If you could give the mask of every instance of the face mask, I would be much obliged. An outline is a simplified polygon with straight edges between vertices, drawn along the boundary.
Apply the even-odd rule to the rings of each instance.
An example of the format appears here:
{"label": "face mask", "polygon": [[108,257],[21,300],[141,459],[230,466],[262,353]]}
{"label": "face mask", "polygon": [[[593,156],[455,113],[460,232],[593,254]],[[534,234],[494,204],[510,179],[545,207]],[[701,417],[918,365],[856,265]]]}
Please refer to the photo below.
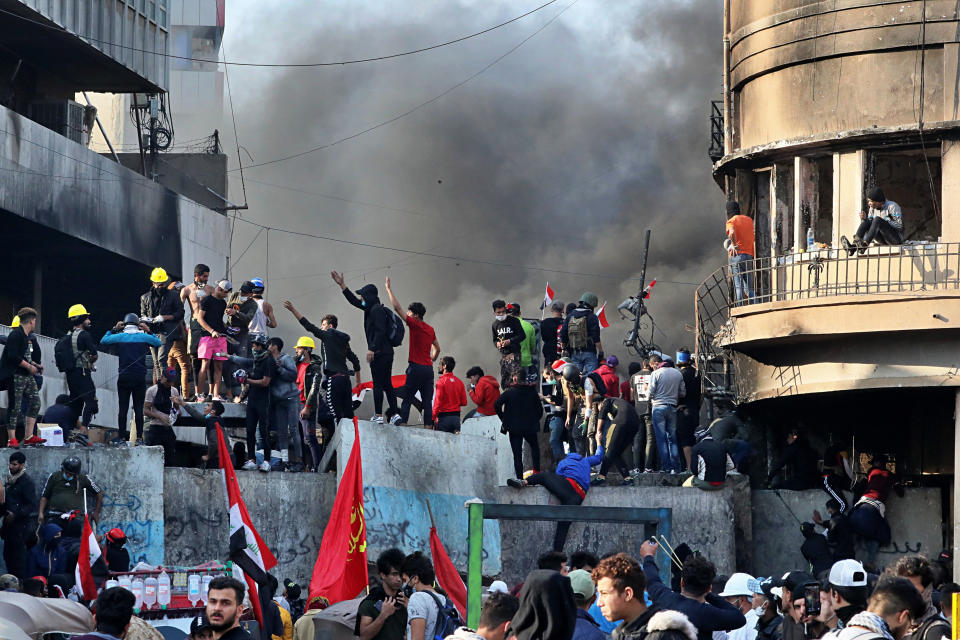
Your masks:
{"label": "face mask", "polygon": [[239,302],[241,303],[245,303],[249,298],[250,297],[244,296],[239,296]]}
{"label": "face mask", "polygon": [[211,413],[206,413],[204,417],[208,419],[213,417],[213,414]]}
{"label": "face mask", "polygon": [[504,321],[506,318],[507,317],[506,314],[500,314],[495,316],[496,320],[500,321]]}
{"label": "face mask", "polygon": [[62,473],[62,476],[65,481],[69,482],[73,480],[73,477],[66,474],[67,473]]}
{"label": "face mask", "polygon": [[361,300],[361,306],[364,307],[366,306],[366,302],[365,300]]}
{"label": "face mask", "polygon": [[758,606],[753,608],[753,611],[759,616],[757,617],[762,617],[764,613],[767,602],[763,602]]}

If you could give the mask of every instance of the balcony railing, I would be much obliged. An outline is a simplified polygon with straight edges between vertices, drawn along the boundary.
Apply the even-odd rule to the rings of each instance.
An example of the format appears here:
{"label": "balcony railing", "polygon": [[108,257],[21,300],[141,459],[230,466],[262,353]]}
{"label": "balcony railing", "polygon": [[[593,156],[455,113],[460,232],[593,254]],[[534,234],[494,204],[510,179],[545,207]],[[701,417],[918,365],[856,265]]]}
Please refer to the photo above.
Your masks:
{"label": "balcony railing", "polygon": [[735,381],[729,357],[719,344],[730,327],[728,320],[732,309],[773,302],[803,301],[842,296],[892,294],[944,290],[960,290],[960,243],[918,243],[893,246],[872,246],[863,254],[849,255],[845,250],[831,248],[757,259],[718,269],[699,286],[696,293],[696,325],[698,361],[703,372],[704,390],[719,395],[732,394]]}

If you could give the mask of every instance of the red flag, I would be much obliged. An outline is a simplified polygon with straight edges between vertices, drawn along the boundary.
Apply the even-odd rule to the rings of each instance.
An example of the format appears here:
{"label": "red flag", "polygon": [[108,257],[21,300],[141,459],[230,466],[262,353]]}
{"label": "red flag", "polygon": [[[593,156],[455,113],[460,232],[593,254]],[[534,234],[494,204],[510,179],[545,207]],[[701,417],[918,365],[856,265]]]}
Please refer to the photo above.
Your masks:
{"label": "red flag", "polygon": [[605,312],[605,307],[606,301],[601,306],[599,310],[596,315],[597,315],[599,322],[601,328],[608,328],[610,325],[606,317]]}
{"label": "red flag", "polygon": [[330,518],[325,529],[315,564],[309,588],[308,602],[318,597],[331,604],[354,598],[368,586],[366,529],[363,505],[363,489],[361,456],[358,419],[354,417],[355,438],[337,491]]}
{"label": "red flag", "polygon": [[263,628],[263,613],[260,605],[259,586],[267,584],[267,572],[277,565],[277,560],[263,541],[254,527],[240,492],[236,476],[220,425],[217,423],[218,453],[220,465],[224,472],[224,477],[230,521],[230,559],[242,570],[249,590],[250,600],[258,624]]}
{"label": "red flag", "polygon": [[459,573],[450,559],[438,536],[436,527],[431,527],[430,534],[430,548],[437,581],[447,594],[460,613],[461,619],[466,620],[466,607],[467,597],[466,588]]}
{"label": "red flag", "polygon": [[652,294],[652,289],[656,283],[656,279],[653,279],[650,284],[646,286],[643,292],[642,298],[645,299],[649,298]]}
{"label": "red flag", "polygon": [[97,596],[97,589],[92,572],[92,566],[98,562],[104,563],[99,545],[98,545],[87,514],[84,514],[84,522],[82,530],[81,541],[75,573],[76,585],[84,600],[95,600]]}

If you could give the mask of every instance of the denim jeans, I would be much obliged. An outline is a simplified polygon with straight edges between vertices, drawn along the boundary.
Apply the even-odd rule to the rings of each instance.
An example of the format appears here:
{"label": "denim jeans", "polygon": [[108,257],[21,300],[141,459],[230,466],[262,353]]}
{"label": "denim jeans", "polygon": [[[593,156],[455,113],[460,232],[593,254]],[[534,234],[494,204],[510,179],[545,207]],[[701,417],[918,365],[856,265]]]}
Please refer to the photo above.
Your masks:
{"label": "denim jeans", "polygon": [[599,366],[597,354],[596,352],[586,351],[579,351],[570,355],[570,361],[578,367],[582,375],[585,375],[594,371]]}
{"label": "denim jeans", "polygon": [[735,300],[737,304],[752,303],[754,296],[753,280],[754,276],[753,267],[753,256],[748,254],[741,253],[730,258],[730,270],[733,281],[735,294]]}
{"label": "denim jeans", "polygon": [[555,415],[549,420],[550,436],[550,446],[555,462],[559,462],[565,456],[564,441],[565,419],[564,415]]}
{"label": "denim jeans", "polygon": [[661,471],[680,472],[679,455],[676,438],[677,418],[676,407],[668,405],[659,405],[652,408],[652,419],[656,435],[657,446],[661,463]]}

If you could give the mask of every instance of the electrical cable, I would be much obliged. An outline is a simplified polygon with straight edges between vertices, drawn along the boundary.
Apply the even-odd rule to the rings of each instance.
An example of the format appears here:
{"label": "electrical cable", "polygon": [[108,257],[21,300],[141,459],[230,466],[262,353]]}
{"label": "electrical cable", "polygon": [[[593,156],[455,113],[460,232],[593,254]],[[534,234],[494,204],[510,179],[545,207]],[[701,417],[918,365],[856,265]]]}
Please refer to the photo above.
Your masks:
{"label": "electrical cable", "polygon": [[[558,1],[550,0],[543,4],[518,16],[483,30],[459,38],[416,49],[398,53],[371,57],[336,61],[307,63],[271,63],[229,62],[223,61],[221,64],[244,67],[279,68],[310,68],[319,67],[342,66],[380,61],[413,55],[437,49],[459,43],[494,31],[526,17]],[[217,60],[181,56],[138,48],[87,36],[77,35],[81,38],[88,41],[141,53],[160,56],[172,59],[216,64],[221,63]],[[0,14],[4,14],[47,29],[65,33],[71,33],[59,27],[46,24],[9,11],[0,9]]]}
{"label": "electrical cable", "polygon": [[564,13],[580,0],[573,0],[536,30],[506,52],[489,63],[476,72],[431,98],[389,119],[337,140],[314,147],[305,151],[259,163],[250,164],[247,168],[251,169],[270,165],[305,156],[338,145],[394,123],[439,100],[468,83],[488,70],[510,55],[552,24]]}
{"label": "electrical cable", "polygon": [[[261,228],[269,233],[271,231],[292,235],[363,247],[447,260],[459,263],[464,262],[498,267],[519,269],[578,276],[606,279],[637,281],[640,279],[623,276],[573,271],[531,265],[527,265],[440,254],[435,254],[428,252],[355,241],[264,225],[245,219],[239,221]],[[658,279],[659,282],[692,286],[699,286],[699,283]]]}
{"label": "electrical cable", "polygon": [[[240,145],[233,102],[228,70],[225,66],[224,72],[231,114],[234,135],[237,148],[238,164],[242,188],[244,207],[248,207],[248,203],[244,179],[242,156],[240,152]],[[221,46],[222,59],[226,62],[226,58],[225,47]]]}

